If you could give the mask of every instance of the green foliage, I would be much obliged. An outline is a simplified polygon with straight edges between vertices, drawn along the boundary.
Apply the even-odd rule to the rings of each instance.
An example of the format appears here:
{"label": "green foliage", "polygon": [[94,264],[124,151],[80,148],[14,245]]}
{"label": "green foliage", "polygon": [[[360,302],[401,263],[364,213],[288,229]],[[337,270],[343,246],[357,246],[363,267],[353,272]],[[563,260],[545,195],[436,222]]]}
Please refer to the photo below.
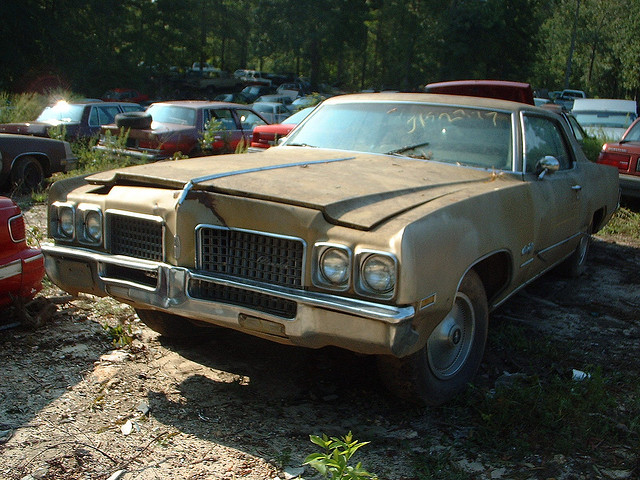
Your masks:
{"label": "green foliage", "polygon": [[105,323],[103,324],[103,328],[111,339],[111,341],[114,347],[118,348],[130,345],[133,339],[132,331],[130,325],[126,325],[121,323],[115,326],[111,326]]}
{"label": "green foliage", "polygon": [[627,208],[621,207],[614,215],[610,221],[598,234],[604,236],[611,235],[615,236],[620,235],[628,236],[635,239],[640,240],[640,213],[636,212]]}
{"label": "green foliage", "polygon": [[370,442],[359,442],[353,439],[353,435],[350,431],[348,434],[342,437],[327,437],[324,433],[322,437],[311,435],[310,440],[325,451],[322,453],[315,453],[306,457],[304,464],[310,465],[323,475],[325,479],[336,480],[347,479],[354,480],[377,477],[363,469],[360,462],[353,466],[348,463],[358,449],[368,444]]}
{"label": "green foliage", "polygon": [[603,145],[605,142],[601,138],[593,136],[589,136],[584,138],[582,142],[582,148],[585,155],[591,162],[596,162]]}

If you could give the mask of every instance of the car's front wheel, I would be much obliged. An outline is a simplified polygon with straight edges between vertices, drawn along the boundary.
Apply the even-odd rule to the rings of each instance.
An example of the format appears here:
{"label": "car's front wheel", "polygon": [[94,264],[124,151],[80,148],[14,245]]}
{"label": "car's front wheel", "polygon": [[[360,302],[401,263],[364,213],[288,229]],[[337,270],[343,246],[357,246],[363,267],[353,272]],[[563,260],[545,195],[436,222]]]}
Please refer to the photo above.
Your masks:
{"label": "car's front wheel", "polygon": [[457,293],[451,310],[430,335],[425,346],[413,354],[402,358],[383,356],[378,358],[378,365],[382,380],[394,394],[405,399],[432,406],[440,405],[465,389],[475,375],[483,356],[488,330],[488,307],[486,294],[480,278],[474,271],[470,271],[463,279]]}

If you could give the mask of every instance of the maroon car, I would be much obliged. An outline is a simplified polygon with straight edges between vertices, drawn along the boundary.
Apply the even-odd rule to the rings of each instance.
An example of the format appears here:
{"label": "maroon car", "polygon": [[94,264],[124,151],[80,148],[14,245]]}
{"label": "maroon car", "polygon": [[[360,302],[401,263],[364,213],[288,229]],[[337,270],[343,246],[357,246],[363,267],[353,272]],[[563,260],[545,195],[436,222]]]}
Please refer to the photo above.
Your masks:
{"label": "maroon car", "polygon": [[44,259],[40,249],[27,247],[24,220],[20,208],[9,198],[0,196],[0,308],[11,304],[16,298],[31,299],[42,287],[41,281],[44,275]]}
{"label": "maroon car", "polygon": [[618,169],[620,182],[621,192],[623,196],[640,198],[640,118],[637,118],[630,126],[624,134],[620,141],[613,143],[608,143],[604,144],[598,158],[597,162],[601,164],[605,164],[613,166]]}
{"label": "maroon car", "polygon": [[[255,126],[267,124],[266,120],[246,105],[221,102],[199,101],[174,101],[153,103],[146,111],[144,115],[136,113],[118,115],[116,124],[106,125],[102,128],[103,135],[96,149],[153,161],[168,158],[179,152],[190,157],[206,154],[213,154],[234,152],[241,140],[249,144]],[[205,131],[214,123],[216,129],[213,135],[213,141],[203,149],[201,144]],[[123,128],[128,129],[125,148],[116,141]]]}
{"label": "maroon car", "polygon": [[64,129],[65,139],[75,140],[99,135],[101,126],[113,122],[116,115],[123,112],[142,111],[143,107],[135,103],[121,102],[103,102],[98,100],[82,102],[67,102],[62,100],[45,108],[35,121],[28,122],[0,124],[0,132],[48,137],[51,129]]}

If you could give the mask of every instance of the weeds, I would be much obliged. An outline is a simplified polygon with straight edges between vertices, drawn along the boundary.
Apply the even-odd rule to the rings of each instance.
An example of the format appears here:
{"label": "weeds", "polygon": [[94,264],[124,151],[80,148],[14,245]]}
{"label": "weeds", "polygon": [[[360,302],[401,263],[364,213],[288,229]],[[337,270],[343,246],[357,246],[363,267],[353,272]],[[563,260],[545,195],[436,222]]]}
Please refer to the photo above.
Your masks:
{"label": "weeds", "polygon": [[119,348],[130,345],[133,340],[133,336],[132,331],[130,326],[120,323],[115,326],[111,326],[107,324],[103,324],[103,327],[111,339],[112,343],[114,347]]}
{"label": "weeds", "polygon": [[622,235],[630,237],[637,240],[640,240],[640,213],[632,211],[626,208],[622,207],[614,215],[611,220],[599,233],[607,235]]}
{"label": "weeds", "polygon": [[358,449],[368,444],[370,442],[359,442],[353,439],[352,433],[350,432],[341,438],[333,437],[328,437],[323,434],[322,437],[311,435],[310,440],[324,450],[324,453],[315,453],[306,457],[304,464],[309,465],[316,469],[324,478],[332,480],[348,479],[353,480],[377,477],[363,469],[360,462],[353,466],[349,464],[350,459]]}

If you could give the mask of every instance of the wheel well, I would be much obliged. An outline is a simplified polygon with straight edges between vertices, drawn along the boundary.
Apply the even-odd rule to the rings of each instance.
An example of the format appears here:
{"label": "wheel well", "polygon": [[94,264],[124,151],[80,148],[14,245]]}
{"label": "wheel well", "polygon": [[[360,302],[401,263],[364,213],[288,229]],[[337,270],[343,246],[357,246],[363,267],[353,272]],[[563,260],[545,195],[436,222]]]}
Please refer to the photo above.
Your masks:
{"label": "wheel well", "polygon": [[606,207],[602,207],[594,212],[592,219],[592,231],[588,232],[590,234],[598,232],[603,226],[603,221],[606,215]]}
{"label": "wheel well", "polygon": [[492,304],[492,300],[505,288],[509,281],[511,274],[511,261],[508,252],[498,252],[482,260],[473,266],[473,270],[478,274],[484,286],[490,306]]}
{"label": "wheel well", "polygon": [[48,157],[44,154],[35,152],[37,153],[26,153],[15,158],[12,164],[11,169],[23,158],[30,157],[36,160],[42,167],[45,178],[51,175],[50,168],[50,162]]}

